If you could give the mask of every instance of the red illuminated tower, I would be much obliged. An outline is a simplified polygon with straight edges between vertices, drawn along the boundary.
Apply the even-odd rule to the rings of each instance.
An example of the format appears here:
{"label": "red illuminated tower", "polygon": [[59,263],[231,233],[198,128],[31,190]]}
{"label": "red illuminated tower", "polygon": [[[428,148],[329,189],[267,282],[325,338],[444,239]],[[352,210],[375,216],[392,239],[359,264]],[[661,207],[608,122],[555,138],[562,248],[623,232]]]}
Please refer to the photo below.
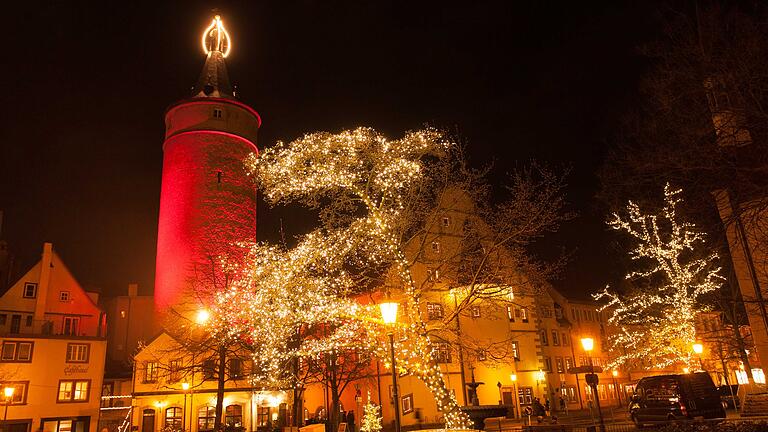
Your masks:
{"label": "red illuminated tower", "polygon": [[201,278],[220,257],[238,253],[231,245],[238,241],[256,240],[256,191],[243,166],[243,159],[251,153],[257,153],[256,140],[261,121],[256,111],[236,98],[229,81],[224,61],[231,49],[231,40],[217,15],[203,35],[202,45],[207,57],[200,77],[193,89],[192,96],[170,106],[164,115],[166,125],[158,233],[155,288],[155,302],[161,312],[170,307],[185,309],[182,305],[194,306],[195,298],[191,290],[195,280]]}

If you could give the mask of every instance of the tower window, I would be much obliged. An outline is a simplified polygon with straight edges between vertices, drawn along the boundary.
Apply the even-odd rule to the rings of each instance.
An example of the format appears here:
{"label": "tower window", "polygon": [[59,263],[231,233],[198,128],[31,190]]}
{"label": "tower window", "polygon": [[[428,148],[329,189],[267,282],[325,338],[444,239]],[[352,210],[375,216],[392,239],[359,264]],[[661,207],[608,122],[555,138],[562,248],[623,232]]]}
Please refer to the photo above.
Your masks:
{"label": "tower window", "polygon": [[223,117],[223,110],[220,108],[214,108],[213,111],[213,117],[218,119],[222,119]]}

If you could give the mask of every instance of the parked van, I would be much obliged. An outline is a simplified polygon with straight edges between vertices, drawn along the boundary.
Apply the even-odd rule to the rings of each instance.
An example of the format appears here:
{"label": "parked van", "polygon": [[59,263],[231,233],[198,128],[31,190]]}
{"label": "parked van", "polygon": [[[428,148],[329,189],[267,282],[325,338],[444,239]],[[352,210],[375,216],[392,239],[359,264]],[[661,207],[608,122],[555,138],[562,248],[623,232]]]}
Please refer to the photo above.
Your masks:
{"label": "parked van", "polygon": [[630,418],[639,427],[669,422],[679,420],[700,418],[709,419],[725,418],[726,414],[721,403],[720,393],[715,386],[709,374],[704,372],[697,373],[653,376],[642,378],[638,383],[635,389],[635,394],[631,397],[629,407]]}

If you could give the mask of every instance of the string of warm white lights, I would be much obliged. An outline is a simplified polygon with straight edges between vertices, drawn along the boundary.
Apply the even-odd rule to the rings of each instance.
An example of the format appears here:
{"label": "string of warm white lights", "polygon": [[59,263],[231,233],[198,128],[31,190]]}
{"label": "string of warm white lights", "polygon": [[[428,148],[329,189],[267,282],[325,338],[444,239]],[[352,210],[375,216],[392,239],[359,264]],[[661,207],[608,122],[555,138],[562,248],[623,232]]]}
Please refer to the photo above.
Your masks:
{"label": "string of warm white lights", "polygon": [[[404,193],[423,178],[423,158],[428,155],[441,156],[452,146],[435,130],[429,129],[409,133],[399,140],[389,140],[368,127],[335,133],[311,133],[288,144],[281,143],[246,161],[246,165],[257,178],[265,197],[272,203],[300,202],[317,208],[323,198],[350,204],[349,217],[338,227],[315,231],[303,237],[297,247],[286,251],[262,245],[253,246],[246,265],[239,269],[238,284],[215,299],[216,320],[212,320],[212,330],[243,339],[252,344],[264,379],[279,380],[281,367],[289,358],[318,356],[331,350],[352,349],[372,352],[391,367],[387,358],[387,332],[380,320],[375,306],[358,304],[349,298],[355,291],[353,280],[343,269],[350,267],[385,266],[390,268],[403,296],[402,321],[395,330],[398,368],[421,379],[432,392],[449,428],[466,428],[472,424],[446,386],[439,366],[433,356],[433,346],[427,334],[427,327],[420,315],[419,299],[398,229],[404,207]],[[313,335],[311,329],[323,328],[322,336]]]}
{"label": "string of warm white lights", "polygon": [[630,280],[642,280],[648,283],[648,287],[626,296],[618,294],[607,287],[593,298],[607,302],[601,309],[610,312],[609,323],[617,328],[610,340],[613,357],[608,366],[617,367],[630,364],[636,367],[662,368],[681,363],[693,368],[692,348],[696,339],[695,326],[695,317],[707,309],[700,301],[701,296],[719,288],[724,280],[717,265],[718,256],[713,253],[701,253],[706,247],[704,234],[696,230],[693,224],[681,221],[676,209],[681,201],[681,190],[673,190],[668,183],[664,189],[665,205],[660,215],[644,214],[638,205],[632,202],[628,204],[626,218],[614,213],[609,223],[610,228],[630,235],[637,242],[630,254],[631,259],[643,265],[643,269],[629,273],[626,278]]}

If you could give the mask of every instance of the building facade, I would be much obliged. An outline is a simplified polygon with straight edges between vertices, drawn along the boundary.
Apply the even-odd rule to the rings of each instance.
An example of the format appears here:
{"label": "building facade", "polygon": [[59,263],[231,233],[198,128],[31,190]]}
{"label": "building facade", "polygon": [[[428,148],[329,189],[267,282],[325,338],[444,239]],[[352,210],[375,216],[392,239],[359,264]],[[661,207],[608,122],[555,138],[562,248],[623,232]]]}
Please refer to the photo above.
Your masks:
{"label": "building facade", "polygon": [[5,400],[8,409],[7,420],[8,429],[18,432],[37,430],[48,432],[96,432],[99,417],[100,391],[104,374],[106,348],[104,312],[97,306],[98,296],[83,290],[49,243],[43,245],[41,260],[27,272],[0,297],[0,331],[2,347],[0,353],[0,388],[13,388],[13,395]]}

